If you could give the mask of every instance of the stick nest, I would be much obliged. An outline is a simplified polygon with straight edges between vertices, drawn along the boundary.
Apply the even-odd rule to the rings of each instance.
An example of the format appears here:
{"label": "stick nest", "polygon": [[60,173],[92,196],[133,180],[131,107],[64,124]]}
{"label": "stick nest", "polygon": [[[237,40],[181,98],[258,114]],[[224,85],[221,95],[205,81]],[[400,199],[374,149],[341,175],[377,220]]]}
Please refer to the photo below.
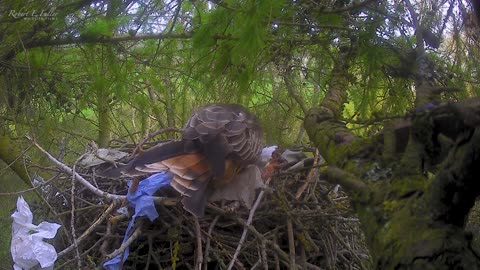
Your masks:
{"label": "stick nest", "polygon": [[[156,206],[159,216],[153,223],[145,218],[138,218],[126,244],[121,245],[133,210],[124,199],[111,199],[97,195],[79,181],[73,181],[72,172],[68,173],[63,169],[58,170],[54,181],[49,181],[42,186],[43,205],[37,205],[36,216],[44,210],[42,217],[51,219],[55,214],[55,221],[63,225],[53,243],[59,255],[55,269],[102,269],[102,264],[109,259],[125,252],[125,247],[129,245],[129,255],[121,269],[200,269],[228,269],[231,263],[230,269],[365,269],[369,268],[370,261],[358,220],[351,209],[346,195],[340,188],[318,179],[318,166],[295,171],[279,172],[273,176],[255,212],[244,207],[234,207],[230,204],[209,203],[205,217],[197,220],[182,208],[179,197],[167,191],[159,191],[158,198],[169,196],[168,200],[157,199]],[[127,182],[132,180],[125,176],[113,178],[100,177],[98,172],[113,164],[107,162],[84,168],[76,164],[70,166],[78,175],[100,190],[113,194],[126,195],[128,190]],[[134,149],[124,147],[119,149],[130,154]],[[250,224],[246,223],[249,215],[254,216]],[[241,241],[243,230],[247,230],[246,237]],[[117,162],[124,163],[128,160],[127,156]],[[297,200],[296,196],[300,189],[304,190]]]}

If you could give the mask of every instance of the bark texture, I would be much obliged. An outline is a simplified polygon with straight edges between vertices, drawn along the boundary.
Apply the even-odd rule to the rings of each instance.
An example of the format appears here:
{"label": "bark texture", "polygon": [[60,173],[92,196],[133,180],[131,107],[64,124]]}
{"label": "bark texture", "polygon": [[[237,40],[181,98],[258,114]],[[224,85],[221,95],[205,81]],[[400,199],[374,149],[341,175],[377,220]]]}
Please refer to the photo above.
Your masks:
{"label": "bark texture", "polygon": [[468,214],[480,192],[480,183],[477,179],[480,175],[480,112],[480,99],[471,99],[457,103],[443,103],[416,111],[409,119],[387,125],[390,129],[370,139],[362,139],[354,136],[340,119],[346,95],[348,73],[348,65],[341,63],[335,67],[331,79],[329,92],[319,107],[310,109],[305,117],[304,126],[310,138],[330,166],[321,173],[322,178],[341,185],[350,195],[352,205],[361,221],[373,261],[375,269],[480,269],[480,256],[472,246],[472,236],[465,228],[465,222]]}

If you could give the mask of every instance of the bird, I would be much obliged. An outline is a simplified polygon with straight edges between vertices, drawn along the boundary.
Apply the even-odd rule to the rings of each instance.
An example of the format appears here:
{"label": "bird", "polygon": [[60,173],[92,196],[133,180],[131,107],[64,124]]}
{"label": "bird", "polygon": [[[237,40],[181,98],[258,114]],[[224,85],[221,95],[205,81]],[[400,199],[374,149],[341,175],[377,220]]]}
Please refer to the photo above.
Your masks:
{"label": "bird", "polygon": [[242,199],[248,204],[253,201],[251,192],[262,185],[259,169],[257,164],[262,148],[262,129],[256,116],[243,106],[236,104],[222,104],[216,103],[203,106],[193,111],[183,129],[181,139],[158,145],[146,150],[131,160],[123,170],[124,174],[131,176],[141,176],[159,172],[166,171],[172,175],[171,186],[182,195],[183,208],[197,217],[204,217],[206,203],[210,197],[235,200]]}

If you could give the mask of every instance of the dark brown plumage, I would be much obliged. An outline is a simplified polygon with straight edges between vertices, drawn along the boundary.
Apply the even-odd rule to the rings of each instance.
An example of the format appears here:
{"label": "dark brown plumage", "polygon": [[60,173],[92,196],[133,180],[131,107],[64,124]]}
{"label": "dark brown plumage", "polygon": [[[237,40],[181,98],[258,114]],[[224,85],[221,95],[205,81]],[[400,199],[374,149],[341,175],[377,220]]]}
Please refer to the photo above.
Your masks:
{"label": "dark brown plumage", "polygon": [[[203,217],[206,201],[215,191],[229,185],[233,181],[249,181],[245,177],[255,175],[255,173],[244,173],[245,170],[259,170],[250,165],[256,163],[262,148],[262,132],[256,117],[245,108],[236,104],[212,104],[197,109],[186,123],[181,140],[159,145],[143,153],[130,162],[124,171],[125,174],[136,176],[168,170],[173,176],[171,186],[184,196],[182,202],[186,210],[199,217]],[[237,175],[246,175],[243,178]]]}

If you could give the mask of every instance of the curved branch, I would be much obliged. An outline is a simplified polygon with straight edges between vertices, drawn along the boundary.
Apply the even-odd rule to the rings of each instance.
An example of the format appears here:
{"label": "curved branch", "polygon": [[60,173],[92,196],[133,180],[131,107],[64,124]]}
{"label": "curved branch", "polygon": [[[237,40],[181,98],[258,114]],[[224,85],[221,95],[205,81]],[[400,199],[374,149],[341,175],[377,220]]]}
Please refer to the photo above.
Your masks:
{"label": "curved branch", "polygon": [[325,169],[321,170],[320,175],[321,178],[326,180],[331,183],[341,185],[347,192],[352,193],[359,195],[366,194],[369,190],[367,185],[352,174],[340,169],[336,167],[328,167]]}
{"label": "curved branch", "polygon": [[66,173],[71,175],[79,182],[93,193],[99,196],[108,200],[125,200],[127,196],[113,194],[103,191],[97,188],[76,172],[66,165],[59,161],[48,152],[44,149],[33,139],[27,136],[27,138],[52,162],[60,169]]}
{"label": "curved branch", "polygon": [[[97,188],[90,183],[84,178],[80,175],[72,170],[71,168],[59,161],[39,145],[36,141],[31,138],[27,136],[27,137],[45,156],[61,170],[66,173],[74,176],[76,181],[78,181],[93,193],[105,199],[110,201],[119,200],[127,200],[127,195],[122,195],[112,194],[101,190]],[[179,198],[157,197],[153,197],[153,201],[157,204],[160,204],[169,206],[176,205],[180,200]]]}

